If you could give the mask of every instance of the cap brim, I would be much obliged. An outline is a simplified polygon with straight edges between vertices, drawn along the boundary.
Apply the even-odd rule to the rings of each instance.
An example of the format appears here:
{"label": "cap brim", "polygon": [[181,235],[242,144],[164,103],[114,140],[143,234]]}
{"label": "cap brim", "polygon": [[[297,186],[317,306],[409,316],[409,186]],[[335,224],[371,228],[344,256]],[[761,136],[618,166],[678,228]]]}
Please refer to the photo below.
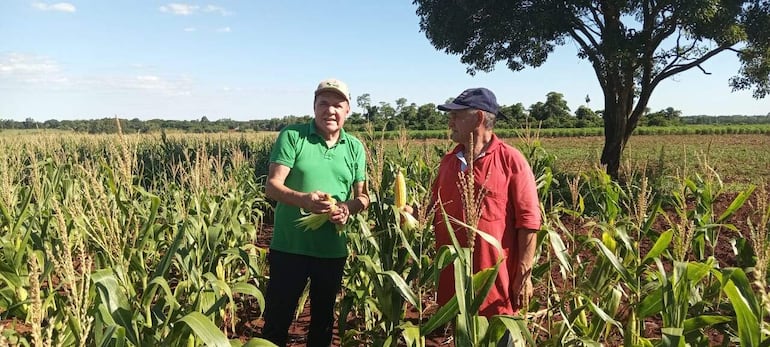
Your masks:
{"label": "cap brim", "polygon": [[449,103],[437,106],[438,109],[442,111],[447,111],[458,110],[467,109],[471,108],[471,107],[464,105],[457,104],[453,103]]}
{"label": "cap brim", "polygon": [[350,100],[348,96],[343,92],[338,89],[334,88],[323,88],[315,91],[315,96],[317,96],[321,93],[326,92],[332,92],[337,94],[349,101]]}
{"label": "cap brim", "polygon": [[[473,108],[469,106],[452,103],[448,103],[441,105],[437,106],[437,109],[444,111],[460,110]],[[508,118],[502,111],[498,111],[495,115],[497,119],[502,119],[507,120]]]}

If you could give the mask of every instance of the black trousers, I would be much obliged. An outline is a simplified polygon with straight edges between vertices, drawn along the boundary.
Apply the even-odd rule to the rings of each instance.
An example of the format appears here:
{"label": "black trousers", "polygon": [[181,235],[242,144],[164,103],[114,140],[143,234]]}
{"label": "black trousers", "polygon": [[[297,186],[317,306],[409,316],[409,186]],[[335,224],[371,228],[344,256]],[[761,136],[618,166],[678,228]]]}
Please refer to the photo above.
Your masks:
{"label": "black trousers", "polygon": [[334,308],[337,294],[341,287],[341,282],[346,258],[320,258],[271,250],[268,256],[270,276],[267,288],[264,316],[265,322],[262,331],[262,337],[280,346],[286,346],[288,338],[288,330],[292,322],[298,303],[299,298],[306,285],[308,279],[310,279],[311,320],[307,343],[307,347],[327,347],[331,345],[334,322]]}

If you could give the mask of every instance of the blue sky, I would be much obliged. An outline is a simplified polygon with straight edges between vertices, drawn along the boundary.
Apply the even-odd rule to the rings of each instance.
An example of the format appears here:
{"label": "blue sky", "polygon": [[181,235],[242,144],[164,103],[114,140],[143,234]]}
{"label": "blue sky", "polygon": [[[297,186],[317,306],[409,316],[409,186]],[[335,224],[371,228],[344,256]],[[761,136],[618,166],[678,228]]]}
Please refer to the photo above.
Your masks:
{"label": "blue sky", "polygon": [[[526,107],[543,100],[550,91],[562,93],[573,111],[585,103],[586,94],[592,99],[589,108],[603,109],[601,91],[589,64],[578,59],[573,42],[557,50],[542,67],[513,72],[502,66],[492,72],[469,76],[457,57],[437,51],[419,30],[419,20],[411,1],[371,0],[285,1],[217,1],[187,2],[104,0],[57,2],[18,0],[0,0],[0,119],[87,119],[117,116],[124,118],[198,119],[204,115],[212,120],[223,118],[242,120],[311,114],[312,93],[319,80],[333,76],[349,83],[356,112],[355,97],[367,92],[374,103],[394,101],[402,97],[417,104],[440,103],[469,87],[485,86],[496,93],[501,104],[523,103]],[[685,115],[766,114],[770,111],[770,99],[754,100],[749,92],[731,92],[727,82],[739,70],[735,56],[725,53],[704,64],[708,77],[695,68],[660,84],[648,106],[654,111],[673,106]]]}

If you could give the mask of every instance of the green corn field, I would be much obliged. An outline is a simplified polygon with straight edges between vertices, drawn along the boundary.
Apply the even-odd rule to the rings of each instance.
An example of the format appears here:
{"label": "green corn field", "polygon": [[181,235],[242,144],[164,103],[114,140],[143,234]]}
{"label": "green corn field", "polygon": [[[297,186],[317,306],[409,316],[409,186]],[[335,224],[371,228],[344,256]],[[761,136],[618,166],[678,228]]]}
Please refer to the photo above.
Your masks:
{"label": "green corn field", "polygon": [[[770,263],[770,188],[763,173],[770,172],[769,138],[765,132],[743,134],[738,130],[693,135],[722,136],[733,144],[741,133],[749,152],[723,152],[718,139],[695,148],[674,144],[633,153],[635,141],[643,141],[645,133],[632,138],[622,179],[613,182],[596,164],[596,155],[572,142],[559,145],[525,128],[506,140],[527,156],[537,179],[544,222],[539,234],[533,278],[535,295],[520,316],[479,317],[478,304],[496,273],[496,267],[472,274],[468,250],[456,245],[435,250],[429,192],[440,158],[453,145],[447,140],[413,139],[408,132],[358,134],[367,147],[371,207],[346,226],[350,252],[338,301],[338,343],[343,346],[430,346],[437,336],[450,336],[456,346],[493,346],[506,330],[528,346],[770,346],[770,299],[767,268]],[[264,195],[264,181],[274,134],[183,134],[105,135],[43,134],[0,137],[0,346],[270,346],[246,324],[260,316],[268,279],[266,242],[272,221],[272,203]],[[439,271],[450,263],[465,273],[457,278],[458,296],[443,307],[436,307],[433,297]],[[394,205],[393,185],[399,169],[406,177],[408,205],[418,206],[417,227],[406,227]]]}

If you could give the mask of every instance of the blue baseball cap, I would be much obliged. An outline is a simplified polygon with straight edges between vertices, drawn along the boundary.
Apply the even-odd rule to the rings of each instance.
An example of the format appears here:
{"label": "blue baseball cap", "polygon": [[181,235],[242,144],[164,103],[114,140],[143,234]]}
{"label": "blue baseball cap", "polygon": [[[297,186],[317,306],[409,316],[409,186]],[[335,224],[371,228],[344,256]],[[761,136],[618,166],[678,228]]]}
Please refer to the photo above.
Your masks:
{"label": "blue baseball cap", "polygon": [[500,107],[497,102],[494,93],[488,89],[484,88],[471,88],[465,90],[450,103],[437,106],[438,109],[442,111],[447,111],[467,109],[477,109],[489,112],[495,114],[497,118],[504,119],[508,119],[504,114],[500,112]]}

